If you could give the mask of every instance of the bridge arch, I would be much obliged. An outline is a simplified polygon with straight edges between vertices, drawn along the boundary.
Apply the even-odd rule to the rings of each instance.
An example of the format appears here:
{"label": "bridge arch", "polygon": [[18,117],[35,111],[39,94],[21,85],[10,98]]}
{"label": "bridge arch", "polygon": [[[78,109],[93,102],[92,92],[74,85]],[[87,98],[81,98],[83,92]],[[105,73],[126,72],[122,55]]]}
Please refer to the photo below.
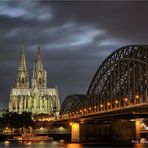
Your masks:
{"label": "bridge arch", "polygon": [[88,99],[87,104],[87,108],[89,107],[93,108],[98,111],[101,110],[108,109],[125,106],[129,105],[133,105],[142,102],[146,102],[148,97],[148,64],[148,45],[129,45],[131,46],[126,46],[118,49],[108,56],[100,66],[96,72],[91,82],[87,92]]}
{"label": "bridge arch", "polygon": [[78,114],[78,111],[84,107],[85,95],[73,94],[75,95],[70,95],[66,97],[62,105],[60,112],[61,115],[69,115],[76,114],[76,111]]}

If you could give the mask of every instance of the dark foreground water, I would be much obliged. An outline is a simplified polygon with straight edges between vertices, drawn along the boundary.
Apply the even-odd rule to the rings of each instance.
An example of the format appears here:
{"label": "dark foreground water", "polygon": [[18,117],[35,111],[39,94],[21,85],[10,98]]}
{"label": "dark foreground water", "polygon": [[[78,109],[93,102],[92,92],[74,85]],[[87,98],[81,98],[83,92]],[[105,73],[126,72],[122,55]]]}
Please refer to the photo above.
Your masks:
{"label": "dark foreground water", "polygon": [[25,142],[13,141],[6,141],[0,142],[0,147],[5,147],[9,148],[10,147],[15,147],[13,148],[17,147],[22,148],[20,147],[33,148],[31,147],[48,148],[46,147],[51,148],[85,148],[89,147],[87,148],[96,147],[130,147],[141,148],[148,147],[148,143],[143,144],[137,143],[139,142],[135,143],[131,143],[119,142],[121,143],[117,142],[101,142],[85,143],[67,143],[62,140],[58,140],[60,141],[48,141],[32,142],[27,142],[23,141]]}

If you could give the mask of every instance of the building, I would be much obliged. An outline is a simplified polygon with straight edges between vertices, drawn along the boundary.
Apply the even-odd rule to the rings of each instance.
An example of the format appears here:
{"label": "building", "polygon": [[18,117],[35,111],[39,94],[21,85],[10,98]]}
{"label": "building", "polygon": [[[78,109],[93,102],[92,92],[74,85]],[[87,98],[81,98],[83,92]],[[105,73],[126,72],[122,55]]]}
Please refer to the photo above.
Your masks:
{"label": "building", "polygon": [[41,52],[40,53],[40,48],[38,45],[38,51],[34,66],[33,71],[31,82],[31,86],[30,87],[29,77],[29,73],[27,69],[26,59],[23,48],[21,49],[19,65],[17,73],[17,75],[15,87],[12,88],[10,92],[9,108],[9,112],[16,112],[21,114],[21,113],[25,111],[27,112],[31,112],[34,114],[48,114],[52,116],[56,116],[59,114],[60,108],[60,103],[58,95],[58,91],[57,88],[47,88],[47,73],[43,66]]}

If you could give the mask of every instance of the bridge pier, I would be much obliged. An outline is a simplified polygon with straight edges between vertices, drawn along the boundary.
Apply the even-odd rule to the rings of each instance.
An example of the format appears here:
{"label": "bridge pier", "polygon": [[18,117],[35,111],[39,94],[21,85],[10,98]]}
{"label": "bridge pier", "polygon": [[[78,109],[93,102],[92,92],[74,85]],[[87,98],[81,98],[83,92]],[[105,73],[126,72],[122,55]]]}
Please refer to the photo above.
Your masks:
{"label": "bridge pier", "polygon": [[106,141],[110,140],[121,141],[131,141],[135,140],[139,141],[141,137],[140,136],[140,122],[138,121],[119,120],[115,121],[109,122],[93,123],[89,124],[89,123],[82,124],[76,123],[72,123],[71,128],[71,142],[77,142],[94,141],[102,141],[102,140]]}
{"label": "bridge pier", "polygon": [[80,124],[80,136],[79,134],[80,138],[80,142],[91,141],[99,141],[106,140],[106,141],[110,139],[111,135],[110,134],[110,124],[98,123],[96,124],[93,123],[89,124]]}
{"label": "bridge pier", "polygon": [[135,121],[135,137],[137,141],[139,141],[141,137],[140,130],[140,121],[136,120],[138,121]]}
{"label": "bridge pier", "polygon": [[79,123],[72,123],[71,127],[72,125],[71,130],[71,142],[80,142],[80,127]]}

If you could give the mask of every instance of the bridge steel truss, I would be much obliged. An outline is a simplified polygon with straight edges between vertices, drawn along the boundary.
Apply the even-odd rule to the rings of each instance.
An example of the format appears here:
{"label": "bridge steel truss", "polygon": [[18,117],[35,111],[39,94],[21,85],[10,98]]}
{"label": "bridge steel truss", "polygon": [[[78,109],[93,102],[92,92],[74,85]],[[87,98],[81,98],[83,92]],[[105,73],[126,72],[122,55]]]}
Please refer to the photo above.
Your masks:
{"label": "bridge steel truss", "polygon": [[127,106],[131,106],[137,104],[143,103],[148,101],[148,46],[146,45],[132,45],[130,46],[126,46],[119,49],[114,52],[104,60],[104,61],[98,69],[92,80],[87,92],[87,98],[85,101],[85,110],[87,113],[91,112],[95,112],[119,108]]}
{"label": "bridge steel truss", "polygon": [[69,117],[74,115],[79,114],[79,109],[80,111],[83,107],[84,108],[85,95],[72,94],[74,95],[70,95],[66,97],[62,105],[60,112],[61,115],[63,115],[63,117]]}

